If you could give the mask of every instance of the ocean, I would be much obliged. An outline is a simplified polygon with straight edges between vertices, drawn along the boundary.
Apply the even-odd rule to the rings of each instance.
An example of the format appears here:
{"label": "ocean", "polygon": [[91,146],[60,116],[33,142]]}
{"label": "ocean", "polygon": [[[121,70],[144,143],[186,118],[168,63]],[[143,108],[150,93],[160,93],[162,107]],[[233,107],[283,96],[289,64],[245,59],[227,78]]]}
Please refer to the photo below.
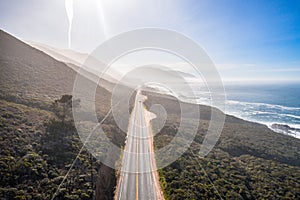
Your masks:
{"label": "ocean", "polygon": [[261,123],[266,125],[274,131],[289,135],[300,139],[300,84],[282,84],[242,85],[238,85],[225,85],[225,88],[227,97],[225,113],[250,121]]}
{"label": "ocean", "polygon": [[[282,84],[276,83],[278,84],[226,84],[224,85],[226,97],[225,105],[225,109],[218,107],[227,114],[232,115],[245,120],[267,125],[271,129],[276,132],[288,135],[300,139],[300,83],[294,84]],[[190,90],[185,90],[181,83],[173,84],[174,88],[177,90],[176,97],[183,101],[211,106],[211,98],[210,93],[207,88],[203,83],[195,82],[189,82],[190,87],[194,89],[192,94]],[[159,86],[155,87],[153,86],[152,88],[163,93],[174,95],[174,92],[168,92]]]}

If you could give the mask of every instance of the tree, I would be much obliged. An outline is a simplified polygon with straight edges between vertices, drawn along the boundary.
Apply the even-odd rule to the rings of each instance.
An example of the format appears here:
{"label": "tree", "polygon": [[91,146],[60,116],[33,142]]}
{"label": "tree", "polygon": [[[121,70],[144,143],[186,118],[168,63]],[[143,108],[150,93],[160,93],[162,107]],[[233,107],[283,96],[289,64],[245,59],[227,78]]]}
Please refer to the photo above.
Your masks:
{"label": "tree", "polygon": [[55,114],[61,121],[64,126],[66,124],[64,123],[68,120],[72,120],[72,106],[78,107],[80,103],[80,101],[79,99],[75,100],[74,101],[72,95],[65,94],[67,95],[63,95],[60,99],[54,101],[52,105],[53,110]]}

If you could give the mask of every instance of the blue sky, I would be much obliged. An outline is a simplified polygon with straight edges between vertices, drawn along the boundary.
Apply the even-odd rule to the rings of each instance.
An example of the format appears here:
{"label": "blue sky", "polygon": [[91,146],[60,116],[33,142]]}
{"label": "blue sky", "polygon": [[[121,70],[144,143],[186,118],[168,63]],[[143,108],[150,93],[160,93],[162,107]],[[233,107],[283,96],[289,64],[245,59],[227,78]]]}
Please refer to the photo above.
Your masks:
{"label": "blue sky", "polygon": [[[178,31],[192,38],[204,48],[215,63],[225,81],[300,81],[300,1],[265,1],[254,0],[250,1],[234,0],[216,0],[212,1],[192,0],[181,1],[177,0],[150,0],[146,1],[140,0],[74,0],[74,16],[71,49],[83,52],[90,52],[106,39],[121,32],[142,27],[160,27]],[[0,0],[0,28],[22,39],[40,42],[61,48],[68,48],[68,21],[63,0]]]}

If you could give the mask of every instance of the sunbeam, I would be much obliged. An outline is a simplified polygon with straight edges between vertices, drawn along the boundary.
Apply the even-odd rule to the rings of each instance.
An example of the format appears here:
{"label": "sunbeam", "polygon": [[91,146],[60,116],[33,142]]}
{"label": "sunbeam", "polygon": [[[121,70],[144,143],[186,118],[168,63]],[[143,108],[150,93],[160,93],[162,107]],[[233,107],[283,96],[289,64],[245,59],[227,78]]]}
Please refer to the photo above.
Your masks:
{"label": "sunbeam", "polygon": [[103,32],[105,39],[107,39],[109,35],[108,34],[108,27],[106,23],[104,10],[103,7],[103,6],[100,0],[96,0],[96,3],[99,17],[102,24],[102,25]]}
{"label": "sunbeam", "polygon": [[68,34],[68,47],[71,48],[71,34],[72,30],[73,18],[74,14],[73,7],[74,9],[73,4],[73,0],[65,0],[65,6],[68,19],[69,23]]}

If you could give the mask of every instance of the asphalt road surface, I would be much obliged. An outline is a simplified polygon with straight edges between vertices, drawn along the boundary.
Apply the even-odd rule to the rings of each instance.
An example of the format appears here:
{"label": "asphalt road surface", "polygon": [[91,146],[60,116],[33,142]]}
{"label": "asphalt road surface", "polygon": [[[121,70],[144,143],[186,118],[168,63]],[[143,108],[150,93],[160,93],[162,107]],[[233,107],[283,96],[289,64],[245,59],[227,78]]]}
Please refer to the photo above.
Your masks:
{"label": "asphalt road surface", "polygon": [[132,114],[130,119],[125,148],[122,160],[122,164],[120,176],[118,183],[115,199],[121,200],[131,200],[138,199],[143,200],[158,199],[158,193],[156,185],[160,183],[155,183],[156,180],[154,175],[152,172],[154,159],[152,158],[153,154],[149,154],[154,150],[152,150],[149,129],[147,126],[145,115],[145,109],[143,105],[143,97],[138,91],[135,101],[135,105],[133,109]]}

